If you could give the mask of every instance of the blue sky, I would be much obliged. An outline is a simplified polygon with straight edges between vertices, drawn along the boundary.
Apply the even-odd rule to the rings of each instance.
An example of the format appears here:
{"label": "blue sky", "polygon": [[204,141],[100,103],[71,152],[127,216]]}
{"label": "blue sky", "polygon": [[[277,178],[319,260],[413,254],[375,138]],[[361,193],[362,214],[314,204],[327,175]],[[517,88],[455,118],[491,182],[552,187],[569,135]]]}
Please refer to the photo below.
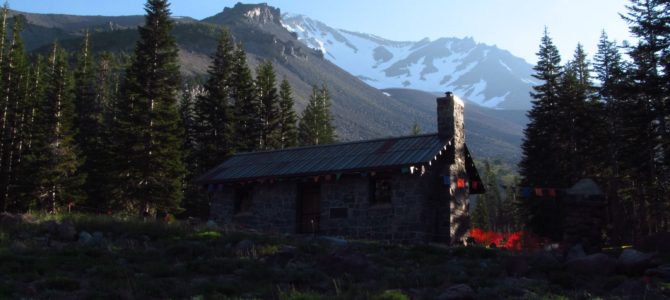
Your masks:
{"label": "blue sky", "polygon": [[[280,8],[282,12],[300,13],[321,21],[332,27],[374,34],[388,39],[397,40],[417,41],[425,37],[433,39],[441,37],[472,37],[478,42],[497,46],[525,59],[532,64],[536,63],[536,54],[545,24],[565,61],[571,57],[578,41],[584,45],[589,55],[594,55],[601,31],[605,29],[610,37],[620,41],[631,40],[626,23],[617,14],[624,13],[627,0],[477,0],[473,1],[451,0],[266,0],[268,4]],[[22,11],[42,13],[56,13],[86,15],[124,15],[143,14],[143,0],[9,0],[10,8]],[[177,16],[189,16],[200,19],[213,15],[238,2],[258,3],[254,1],[206,0],[172,0],[172,13]]]}

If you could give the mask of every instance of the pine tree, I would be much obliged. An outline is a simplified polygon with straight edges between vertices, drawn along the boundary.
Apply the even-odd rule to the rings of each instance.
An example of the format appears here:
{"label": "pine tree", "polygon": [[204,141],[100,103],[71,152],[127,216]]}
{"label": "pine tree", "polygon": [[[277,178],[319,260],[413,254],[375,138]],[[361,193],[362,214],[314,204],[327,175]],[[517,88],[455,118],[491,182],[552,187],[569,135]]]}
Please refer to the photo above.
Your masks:
{"label": "pine tree", "polygon": [[[96,77],[97,70],[90,52],[90,39],[87,31],[76,57],[75,82],[75,109],[74,128],[78,131],[75,139],[81,151],[84,161],[79,172],[87,177],[83,189],[89,198],[87,205],[91,207],[103,207],[106,201],[105,196],[105,173],[107,168],[103,137],[105,136],[103,120],[103,97],[100,93],[106,91],[106,81]],[[101,58],[101,62],[106,61]]]}
{"label": "pine tree", "polygon": [[294,103],[291,86],[285,77],[281,82],[279,94],[280,119],[279,124],[279,136],[280,148],[285,148],[294,147],[298,145],[297,115],[294,109]]}
{"label": "pine tree", "polygon": [[[627,109],[627,118],[634,121],[622,131],[627,138],[628,150],[624,150],[626,163],[632,167],[631,177],[636,178],[634,185],[637,198],[643,200],[636,202],[640,227],[637,232],[644,235],[660,230],[667,230],[670,225],[670,203],[667,187],[670,182],[670,159],[670,131],[668,127],[670,92],[667,74],[662,74],[664,63],[660,60],[667,56],[670,46],[670,6],[667,0],[631,0],[627,14],[622,16],[630,25],[629,30],[637,39],[637,44],[630,48],[629,54],[633,60],[632,79],[635,84],[630,96],[632,100]],[[632,149],[634,144],[636,149]]]}
{"label": "pine tree", "polygon": [[261,127],[260,110],[260,106],[258,98],[255,92],[254,82],[250,71],[246,62],[246,55],[241,45],[238,45],[234,54],[234,68],[232,81],[234,82],[232,94],[234,105],[235,138],[237,142],[237,150],[241,152],[248,152],[260,149]]}
{"label": "pine tree", "polygon": [[269,60],[257,66],[256,75],[256,83],[257,97],[259,98],[260,122],[260,149],[267,150],[281,148],[279,137],[280,123],[280,112],[279,97],[276,86],[276,75],[272,64]]}
{"label": "pine tree", "polygon": [[[558,128],[559,108],[559,93],[562,70],[560,63],[561,58],[557,49],[545,28],[538,53],[538,62],[534,69],[536,73],[534,77],[542,82],[541,84],[533,87],[532,98],[532,108],[528,113],[529,123],[524,131],[524,137],[522,145],[522,158],[519,164],[519,171],[522,178],[521,182],[522,186],[541,187],[562,187],[565,183],[565,179],[561,176],[562,163],[557,151],[561,135],[557,135],[563,128]],[[519,203],[519,209],[527,226],[538,235],[553,237],[561,236],[557,229],[558,224],[547,222],[548,217],[556,214],[556,207],[547,201],[539,202],[532,197],[523,199]]]}
{"label": "pine tree", "polygon": [[524,132],[524,138],[522,146],[523,155],[519,166],[523,185],[557,186],[564,182],[562,178],[556,176],[553,170],[559,169],[559,161],[552,155],[555,144],[554,135],[558,130],[555,126],[558,106],[559,81],[562,74],[560,63],[561,59],[558,50],[549,36],[546,27],[537,55],[539,59],[534,69],[537,73],[532,76],[541,81],[541,85],[533,86],[534,92],[531,93],[532,101],[532,108],[528,113],[529,123]]}
{"label": "pine tree", "polygon": [[197,217],[203,219],[209,218],[209,198],[205,191],[199,186],[193,183],[193,179],[197,176],[202,175],[204,171],[199,166],[199,158],[197,155],[200,149],[198,144],[199,136],[199,127],[196,121],[195,105],[205,94],[205,89],[196,79],[187,81],[182,90],[182,95],[179,107],[180,120],[185,134],[183,141],[183,149],[184,161],[186,168],[186,173],[183,184],[184,188],[184,198],[183,205],[184,211],[180,217]]}
{"label": "pine tree", "polygon": [[410,133],[412,135],[417,135],[421,134],[422,129],[421,128],[416,120],[415,120],[412,125]]}
{"label": "pine tree", "polygon": [[[1,10],[0,11],[0,66],[3,64],[5,55],[5,42],[7,38],[7,34],[6,27],[9,11],[9,7],[7,2],[5,2]],[[0,69],[0,79],[2,75],[1,70]],[[1,85],[0,83],[0,87],[1,89]]]}
{"label": "pine tree", "polygon": [[473,228],[484,230],[492,230],[490,221],[491,219],[489,213],[489,204],[486,197],[482,195],[478,195],[476,205],[471,217],[472,223]]}
{"label": "pine tree", "polygon": [[20,147],[22,110],[26,104],[26,100],[28,77],[28,65],[26,55],[21,37],[22,25],[22,16],[15,16],[12,31],[12,35],[6,59],[0,67],[2,71],[2,91],[0,91],[0,100],[2,111],[1,122],[0,173],[0,209],[6,210],[12,197],[10,189],[14,184],[14,180],[18,166],[17,161],[17,156],[19,155]]}
{"label": "pine tree", "polygon": [[212,58],[212,63],[209,67],[208,72],[209,77],[204,86],[204,92],[196,98],[193,104],[194,113],[193,117],[196,143],[197,147],[194,151],[194,158],[196,162],[196,169],[193,170],[195,174],[202,174],[220,163],[235,151],[235,144],[233,138],[234,128],[232,100],[232,96],[234,85],[233,76],[235,65],[235,48],[229,30],[223,30],[220,36],[216,52]]}
{"label": "pine tree", "polygon": [[600,146],[606,143],[604,136],[604,122],[601,104],[594,97],[594,88],[590,78],[591,69],[582,46],[578,44],[572,61],[567,64],[560,79],[560,84],[557,113],[555,121],[558,129],[554,136],[557,143],[554,152],[561,164],[560,169],[554,170],[563,180],[561,187],[570,186],[582,178],[598,176],[604,167],[600,160],[602,153],[605,149]]}
{"label": "pine tree", "polygon": [[324,84],[321,89],[314,85],[312,89],[312,94],[300,120],[299,129],[299,140],[301,145],[315,145],[334,143],[336,138],[334,127],[332,123],[333,118],[330,112],[330,97],[328,91]]}
{"label": "pine tree", "polygon": [[173,22],[170,18],[169,5],[166,0],[148,0],[145,9],[147,13],[144,26],[138,28],[140,37],[136,45],[133,60],[126,72],[116,114],[115,133],[118,167],[116,174],[119,178],[116,195],[125,209],[133,209],[145,214],[159,210],[173,212],[178,210],[183,196],[182,189],[182,181],[185,172],[181,154],[183,133],[179,123],[179,117],[177,109],[177,92],[180,82],[178,59],[178,51],[175,40],[171,33]]}
{"label": "pine tree", "polygon": [[74,143],[74,133],[72,129],[72,123],[74,115],[73,95],[73,81],[64,51],[55,43],[50,57],[46,76],[44,97],[37,100],[37,104],[32,132],[31,147],[26,156],[27,170],[31,177],[29,184],[29,193],[37,200],[36,205],[40,208],[51,212],[59,210],[58,208],[71,202],[79,202],[83,197],[81,188],[84,178],[76,172],[80,162],[78,156],[78,151]]}

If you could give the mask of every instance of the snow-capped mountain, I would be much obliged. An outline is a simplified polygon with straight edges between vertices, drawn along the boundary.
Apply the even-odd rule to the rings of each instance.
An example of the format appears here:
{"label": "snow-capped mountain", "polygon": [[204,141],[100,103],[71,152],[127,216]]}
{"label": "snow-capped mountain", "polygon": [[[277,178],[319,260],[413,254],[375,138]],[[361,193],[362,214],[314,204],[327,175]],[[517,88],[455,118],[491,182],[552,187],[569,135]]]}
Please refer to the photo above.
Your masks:
{"label": "snow-capped mountain", "polygon": [[471,38],[442,38],[432,41],[427,38],[417,42],[406,42],[391,41],[377,36],[332,28],[323,23],[301,15],[282,14],[282,23],[285,28],[297,35],[298,39],[311,48],[319,49],[328,60],[372,86],[380,89],[387,88],[408,88],[432,92],[452,91],[464,98],[486,107],[500,109],[528,109],[530,105],[529,91],[534,83],[532,66],[524,60],[496,47],[476,42]]}

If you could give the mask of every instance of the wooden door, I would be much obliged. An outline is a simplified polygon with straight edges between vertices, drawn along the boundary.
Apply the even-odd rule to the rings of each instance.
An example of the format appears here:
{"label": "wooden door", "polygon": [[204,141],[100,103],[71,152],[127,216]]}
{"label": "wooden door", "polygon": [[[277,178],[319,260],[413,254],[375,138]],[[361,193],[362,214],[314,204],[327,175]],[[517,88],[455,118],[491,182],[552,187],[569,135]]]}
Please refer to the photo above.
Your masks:
{"label": "wooden door", "polygon": [[308,184],[303,184],[301,188],[298,208],[299,222],[299,227],[298,229],[299,233],[316,233],[319,231],[320,211],[320,201],[321,191],[319,183],[312,183]]}

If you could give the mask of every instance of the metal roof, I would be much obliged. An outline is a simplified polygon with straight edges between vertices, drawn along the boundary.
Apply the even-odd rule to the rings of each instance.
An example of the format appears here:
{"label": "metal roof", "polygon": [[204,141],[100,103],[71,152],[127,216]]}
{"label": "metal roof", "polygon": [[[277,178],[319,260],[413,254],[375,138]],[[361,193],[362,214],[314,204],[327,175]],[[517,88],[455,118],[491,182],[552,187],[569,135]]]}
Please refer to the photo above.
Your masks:
{"label": "metal roof", "polygon": [[363,172],[404,167],[426,163],[435,158],[448,142],[439,138],[437,134],[427,134],[412,136],[400,137],[332,144],[292,148],[270,151],[242,153],[232,156],[221,164],[200,177],[195,181],[202,184],[212,183],[235,182],[255,179],[321,175],[327,174],[351,172]]}

